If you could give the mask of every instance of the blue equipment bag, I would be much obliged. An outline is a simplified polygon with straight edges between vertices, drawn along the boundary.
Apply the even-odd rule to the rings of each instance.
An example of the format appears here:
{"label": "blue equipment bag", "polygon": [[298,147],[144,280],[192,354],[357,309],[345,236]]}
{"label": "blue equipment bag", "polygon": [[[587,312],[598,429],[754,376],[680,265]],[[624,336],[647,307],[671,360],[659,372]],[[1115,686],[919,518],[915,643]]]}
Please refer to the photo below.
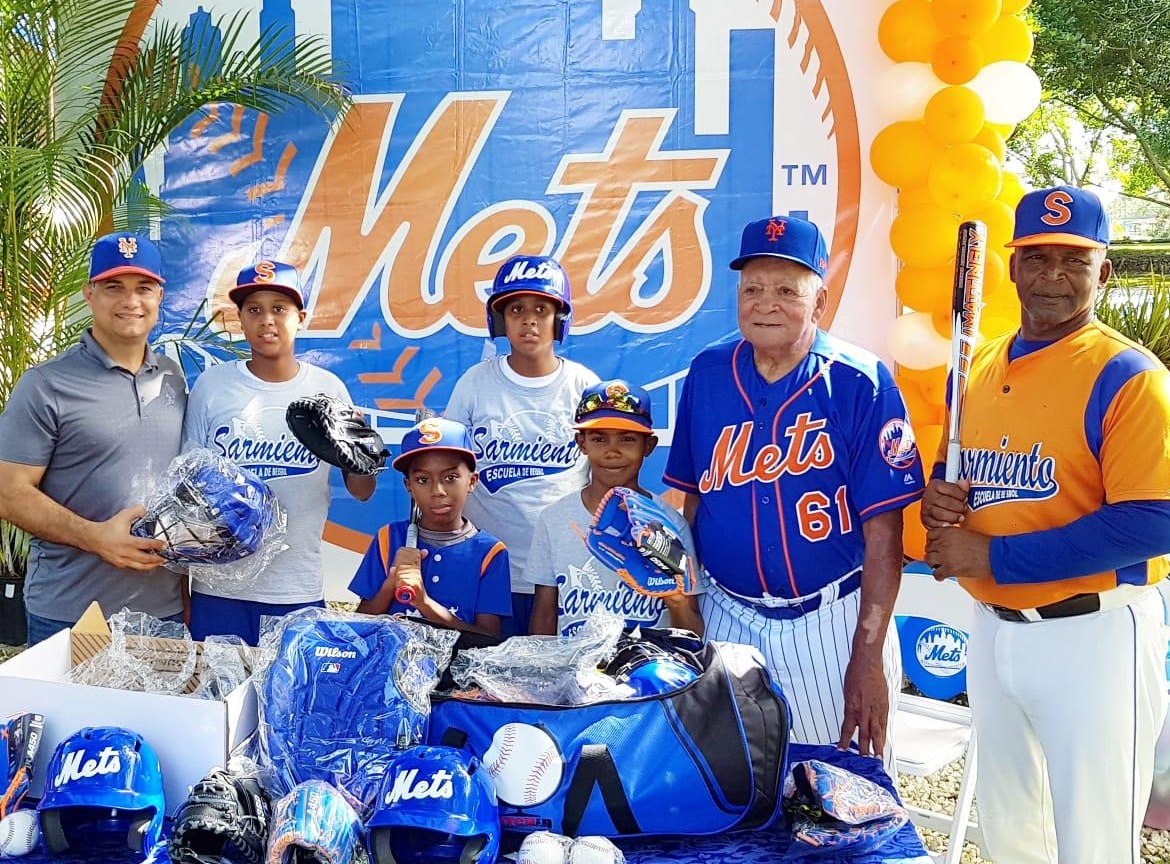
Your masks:
{"label": "blue equipment bag", "polygon": [[566,707],[465,700],[434,694],[427,743],[467,748],[491,775],[503,756],[510,756],[512,775],[494,774],[502,827],[507,832],[524,834],[545,830],[569,836],[592,835],[615,837],[712,834],[769,827],[780,815],[789,741],[789,711],[785,700],[754,648],[728,643],[708,643],[698,656],[703,671],[690,683],[666,693]]}

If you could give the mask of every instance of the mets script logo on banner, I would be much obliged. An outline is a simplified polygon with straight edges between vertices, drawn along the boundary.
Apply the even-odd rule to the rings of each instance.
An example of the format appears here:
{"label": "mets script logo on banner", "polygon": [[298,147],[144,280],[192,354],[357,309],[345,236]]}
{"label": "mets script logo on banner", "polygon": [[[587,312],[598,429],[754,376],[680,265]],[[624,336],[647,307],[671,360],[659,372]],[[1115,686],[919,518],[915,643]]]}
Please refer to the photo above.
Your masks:
{"label": "mets script logo on banner", "polygon": [[86,759],[86,750],[71,751],[62,758],[61,769],[53,781],[54,786],[59,787],[66,783],[96,776],[119,773],[122,767],[118,751],[114,748],[106,747],[95,757]]}
{"label": "mets script logo on banner", "polygon": [[1026,451],[1009,450],[1009,439],[1004,436],[998,450],[983,448],[964,449],[961,458],[961,476],[969,480],[971,485],[968,497],[968,505],[972,511],[1005,503],[1049,500],[1059,492],[1059,484],[1056,479],[1056,461],[1054,457],[1042,455],[1042,442],[1035,443]]}
{"label": "mets script logo on banner", "polygon": [[[858,235],[862,149],[849,69],[827,8],[853,26],[845,0],[677,0],[672,4],[643,4],[617,35],[611,0],[573,4],[573,48],[564,42],[564,28],[539,28],[539,10],[509,9],[483,26],[476,61],[507,71],[506,77],[478,74],[483,89],[434,95],[433,90],[377,93],[405,72],[428,80],[423,88],[456,75],[459,60],[450,50],[386,51],[387,32],[433,32],[440,47],[451,15],[432,11],[448,4],[418,4],[392,13],[408,20],[390,28],[381,3],[335,0],[361,28],[332,27],[332,49],[337,61],[366,75],[344,122],[335,124],[316,151],[288,152],[275,177],[249,187],[249,203],[294,181],[304,185],[295,212],[268,217],[280,246],[275,256],[303,270],[316,297],[305,335],[342,338],[370,294],[393,333],[414,339],[449,327],[463,333],[484,334],[483,297],[497,267],[510,253],[551,254],[564,264],[573,288],[575,331],[592,332],[610,323],[640,334],[669,331],[691,320],[702,306],[724,261],[714,259],[709,231],[725,231],[746,186],[763,193],[751,206],[767,213],[773,200],[815,219],[831,238],[827,326],[835,315]],[[566,60],[531,81],[513,67],[516,32],[526,32],[525,48]],[[220,307],[236,271],[254,257],[256,248],[228,253],[212,275],[208,293]],[[559,74],[577,96],[563,113],[545,97],[548,75]],[[216,116],[198,132],[226,138],[228,116]],[[734,150],[744,159],[732,189],[725,170]],[[624,87],[603,93],[608,77],[588,72],[621,72]],[[659,84],[670,76],[684,83],[674,93]],[[678,25],[664,28],[650,16],[680,18]],[[745,57],[741,37],[752,38],[755,54]],[[235,140],[245,139],[248,128],[235,123]],[[770,82],[753,72],[765,66],[773,71]],[[396,66],[398,54],[412,58],[410,68]]]}
{"label": "mets script logo on banner", "polygon": [[920,665],[930,674],[940,677],[951,677],[963,671],[966,667],[967,645],[967,635],[956,628],[941,624],[926,628],[917,639],[915,646],[916,656]]}
{"label": "mets script logo on banner", "polygon": [[452,771],[438,770],[428,777],[419,778],[419,769],[413,768],[396,775],[391,789],[385,796],[385,804],[395,804],[403,800],[426,799],[452,799],[454,794]]}

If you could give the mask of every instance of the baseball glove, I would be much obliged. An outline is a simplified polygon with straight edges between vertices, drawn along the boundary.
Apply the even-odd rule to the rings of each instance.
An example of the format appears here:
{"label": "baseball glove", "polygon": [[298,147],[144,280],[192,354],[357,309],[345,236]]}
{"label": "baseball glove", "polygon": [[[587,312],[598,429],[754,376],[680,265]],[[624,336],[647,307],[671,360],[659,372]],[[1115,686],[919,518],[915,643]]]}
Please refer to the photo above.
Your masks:
{"label": "baseball glove", "polygon": [[363,414],[341,400],[323,393],[312,396],[299,398],[290,403],[286,411],[286,421],[297,440],[321,460],[341,468],[351,474],[370,475],[382,470],[388,454],[381,436],[365,422]]}
{"label": "baseball glove", "polygon": [[241,776],[216,768],[195,785],[175,815],[169,847],[170,860],[176,864],[219,864],[223,860],[240,864],[260,864],[264,861],[271,814],[271,799],[255,778]]}
{"label": "baseball glove", "polygon": [[654,500],[625,487],[615,487],[606,493],[599,505],[586,538],[587,546],[596,557],[615,572],[634,591],[652,597],[662,598],[683,594],[692,588],[688,556],[680,538],[674,531],[666,514]]}

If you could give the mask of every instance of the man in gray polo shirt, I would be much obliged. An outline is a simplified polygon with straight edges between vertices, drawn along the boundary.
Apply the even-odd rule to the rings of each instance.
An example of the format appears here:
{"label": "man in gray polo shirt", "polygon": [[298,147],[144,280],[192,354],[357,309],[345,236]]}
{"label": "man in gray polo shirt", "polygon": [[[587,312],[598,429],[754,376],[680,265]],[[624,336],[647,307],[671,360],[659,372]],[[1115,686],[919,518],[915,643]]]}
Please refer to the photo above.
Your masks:
{"label": "man in gray polo shirt", "polygon": [[33,534],[25,590],[30,646],[73,624],[95,598],[107,614],[126,607],[162,618],[182,616],[183,606],[178,575],[160,567],[162,541],[133,537],[128,529],[142,512],[141,491],[147,478],[164,471],[179,451],[187,388],[179,366],[148,348],[147,338],[156,323],[163,294],[160,251],[148,240],[125,232],[99,238],[92,251],[89,280],[83,291],[94,321],[75,347],[29,370],[17,383],[0,417],[0,516]]}

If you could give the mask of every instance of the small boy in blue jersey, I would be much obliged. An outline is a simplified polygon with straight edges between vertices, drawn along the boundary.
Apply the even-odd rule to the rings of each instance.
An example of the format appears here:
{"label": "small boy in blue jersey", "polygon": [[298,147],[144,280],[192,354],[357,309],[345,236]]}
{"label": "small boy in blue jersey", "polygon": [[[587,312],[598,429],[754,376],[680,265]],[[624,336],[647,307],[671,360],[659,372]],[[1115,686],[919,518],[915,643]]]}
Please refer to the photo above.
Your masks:
{"label": "small boy in blue jersey", "polygon": [[499,636],[502,619],[512,615],[508,552],[501,540],[478,529],[463,514],[464,504],[478,481],[476,462],[464,425],[444,418],[430,418],[415,425],[405,435],[393,467],[403,473],[405,487],[420,511],[417,549],[406,547],[408,520],[391,523],[379,529],[348,588],[362,599],[356,611],[369,614],[402,613],[418,616],[450,628]]}

